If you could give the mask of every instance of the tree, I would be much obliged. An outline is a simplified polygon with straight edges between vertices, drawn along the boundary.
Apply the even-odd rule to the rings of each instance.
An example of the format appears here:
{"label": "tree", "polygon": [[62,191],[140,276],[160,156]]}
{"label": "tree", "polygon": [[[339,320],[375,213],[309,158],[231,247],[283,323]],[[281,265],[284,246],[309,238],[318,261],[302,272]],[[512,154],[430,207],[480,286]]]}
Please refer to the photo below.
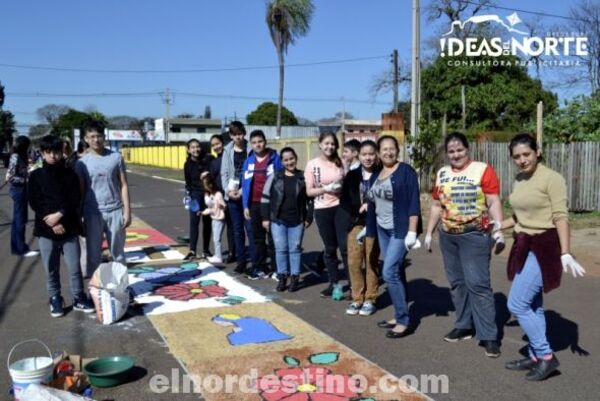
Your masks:
{"label": "tree", "polygon": [[5,87],[1,84],[1,80],[0,82],[0,110],[1,110],[4,104],[5,98]]}
{"label": "tree", "polygon": [[277,127],[277,136],[280,136],[281,131],[284,87],[284,56],[287,52],[288,46],[295,43],[297,38],[307,35],[314,8],[312,0],[270,0],[267,6],[266,21],[271,37],[276,49],[279,66],[279,93],[276,123]]}
{"label": "tree", "polygon": [[285,107],[282,107],[280,117],[279,114],[279,108],[275,103],[269,102],[264,102],[257,107],[257,109],[248,114],[246,118],[247,123],[251,125],[276,125],[278,118],[282,125],[290,126],[294,126],[298,125],[298,121],[294,114]]}
{"label": "tree", "polygon": [[210,105],[207,105],[205,108],[203,116],[204,119],[211,119],[212,115],[212,113]]}
{"label": "tree", "polygon": [[[380,93],[388,93],[394,90],[394,69],[392,65],[390,68],[375,75],[371,78],[371,82],[369,88],[369,92],[372,99],[375,100]],[[399,86],[406,86],[411,80],[411,65],[409,61],[401,61],[398,66],[398,82]]]}
{"label": "tree", "polygon": [[73,109],[70,109],[68,112],[60,116],[56,122],[52,127],[51,134],[62,137],[71,138],[74,129],[82,130],[85,123],[91,119],[102,121],[103,123],[107,124],[106,118],[100,112],[87,113]]}
{"label": "tree", "polygon": [[0,110],[0,150],[4,149],[7,143],[12,145],[13,135],[17,132],[15,126],[14,115],[9,111]]}
{"label": "tree", "polygon": [[130,116],[124,115],[119,116],[107,117],[108,128],[114,129],[133,130],[141,130],[143,126],[143,122],[138,119],[138,118]]}
{"label": "tree", "polygon": [[46,123],[50,125],[54,125],[58,118],[68,112],[70,108],[66,105],[52,104],[48,104],[41,107],[36,110],[36,114],[41,121]]}
{"label": "tree", "polygon": [[[425,8],[425,13],[429,22],[432,22],[441,18],[449,24],[442,27],[443,32],[449,32],[448,27],[455,21],[461,21],[461,22],[486,10],[495,5],[495,1],[491,0],[483,0],[475,2],[468,0],[437,0],[429,3]],[[463,39],[470,36],[489,36],[492,32],[494,28],[490,27],[488,23],[483,23],[479,24],[466,24],[463,29],[453,29],[452,36]]]}
{"label": "tree", "polygon": [[30,127],[28,131],[28,136],[32,139],[36,138],[40,138],[43,136],[47,135],[51,130],[51,126],[47,124],[37,124]]}
{"label": "tree", "polygon": [[576,6],[571,9],[571,30],[575,32],[584,32],[587,36],[588,40],[587,44],[588,56],[578,56],[585,69],[584,73],[579,72],[571,75],[569,80],[571,84],[588,81],[592,93],[596,92],[600,87],[600,3],[587,0],[581,0]]}
{"label": "tree", "polygon": [[540,80],[529,77],[526,67],[519,65],[520,59],[510,55],[503,55],[498,57],[483,56],[477,60],[482,64],[471,66],[469,57],[438,57],[434,63],[422,71],[422,105],[423,117],[440,121],[446,116],[449,128],[462,128],[461,86],[465,85],[466,109],[466,122],[471,132],[479,130],[520,130],[527,122],[535,118],[537,102],[542,101],[548,114],[557,108],[557,98],[555,94],[544,89]]}
{"label": "tree", "polygon": [[189,119],[194,118],[194,114],[185,112],[175,116],[175,118]]}

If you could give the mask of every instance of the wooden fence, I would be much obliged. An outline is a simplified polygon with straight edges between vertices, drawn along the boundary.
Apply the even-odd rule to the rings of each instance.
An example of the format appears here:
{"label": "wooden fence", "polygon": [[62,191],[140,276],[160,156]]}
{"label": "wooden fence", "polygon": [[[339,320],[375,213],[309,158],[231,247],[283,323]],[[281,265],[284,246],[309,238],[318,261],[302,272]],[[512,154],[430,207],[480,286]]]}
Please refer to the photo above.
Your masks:
{"label": "wooden fence", "polygon": [[[576,211],[600,211],[600,142],[576,142],[569,144],[549,144],[545,145],[542,153],[543,157],[543,163],[554,170],[559,172],[565,179],[567,184],[569,209]],[[486,162],[492,165],[500,181],[502,199],[507,199],[512,189],[512,184],[517,173],[517,169],[509,155],[508,143],[496,143],[487,142],[471,144],[470,154],[473,159]],[[434,178],[421,176],[421,186],[423,191],[430,191],[432,187]],[[444,162],[443,149],[440,147],[437,165],[432,170],[434,175]]]}

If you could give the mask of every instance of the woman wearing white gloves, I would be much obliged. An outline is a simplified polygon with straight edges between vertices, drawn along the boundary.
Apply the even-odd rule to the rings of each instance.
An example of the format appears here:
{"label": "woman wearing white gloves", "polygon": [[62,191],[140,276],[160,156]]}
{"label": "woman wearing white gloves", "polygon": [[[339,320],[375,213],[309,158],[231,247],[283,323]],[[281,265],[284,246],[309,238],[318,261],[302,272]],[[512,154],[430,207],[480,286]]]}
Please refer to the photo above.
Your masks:
{"label": "woman wearing white gloves", "polygon": [[[415,330],[410,325],[406,292],[406,278],[404,266],[404,260],[409,250],[420,246],[416,236],[422,231],[421,225],[420,198],[417,174],[412,167],[405,163],[398,161],[399,147],[397,140],[391,136],[381,136],[377,142],[379,158],[382,164],[381,171],[373,173],[370,179],[370,189],[367,195],[370,202],[367,212],[367,236],[377,235],[383,260],[382,275],[387,287],[394,309],[395,314],[394,319],[379,322],[378,327],[390,329],[385,335],[389,338],[401,338],[410,334]],[[376,233],[369,232],[376,229]]]}
{"label": "woman wearing white gloves", "polygon": [[497,249],[503,248],[504,240],[500,231],[490,234],[494,227],[499,228],[502,215],[498,178],[490,165],[469,159],[468,141],[461,132],[447,134],[444,142],[446,154],[450,164],[441,168],[437,173],[425,242],[426,249],[431,250],[431,236],[441,218],[442,224],[439,233],[440,248],[443,256],[445,272],[451,287],[451,293],[456,312],[456,320],[453,328],[443,339],[449,343],[472,338],[475,334],[485,348],[485,354],[489,357],[498,357],[500,353],[497,327],[495,321],[495,306],[490,277],[491,249],[495,241]]}
{"label": "woman wearing white gloves", "polygon": [[570,235],[568,217],[566,184],[564,178],[558,173],[539,163],[540,152],[535,139],[528,134],[519,134],[511,139],[509,146],[510,154],[519,169],[509,200],[514,213],[513,217],[502,222],[500,229],[504,229],[514,227],[514,243],[510,253],[508,264],[508,276],[513,282],[508,299],[508,307],[511,313],[516,316],[529,341],[529,357],[509,362],[504,366],[510,370],[528,371],[525,378],[531,381],[544,380],[557,369],[559,363],[547,340],[542,294],[558,287],[562,273],[570,271],[574,277],[583,276],[586,271],[575,260],[570,253]]}

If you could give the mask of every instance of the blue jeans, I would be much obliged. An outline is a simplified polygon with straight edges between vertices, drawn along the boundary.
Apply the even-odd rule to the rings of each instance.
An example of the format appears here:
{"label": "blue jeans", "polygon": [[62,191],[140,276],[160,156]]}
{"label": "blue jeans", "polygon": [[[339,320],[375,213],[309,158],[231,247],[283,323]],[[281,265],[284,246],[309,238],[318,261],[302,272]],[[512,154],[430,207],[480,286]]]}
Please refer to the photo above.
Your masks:
{"label": "blue jeans", "polygon": [[23,255],[31,250],[25,241],[25,233],[28,216],[27,190],[26,186],[14,185],[11,184],[9,191],[10,196],[13,201],[13,217],[11,227],[11,253],[17,255]]}
{"label": "blue jeans", "polygon": [[233,230],[233,236],[235,247],[237,261],[238,265],[245,263],[247,257],[246,252],[245,239],[247,234],[249,242],[249,251],[251,260],[255,260],[254,255],[254,247],[252,241],[252,234],[250,221],[244,218],[242,200],[236,201],[229,200],[227,203],[227,208],[229,212]]}
{"label": "blue jeans", "polygon": [[86,245],[87,257],[86,276],[92,275],[102,261],[102,251],[103,233],[106,237],[107,241],[113,260],[122,264],[126,264],[124,248],[126,237],[126,231],[123,227],[123,209],[119,208],[109,212],[91,211],[84,211],[84,219],[86,231]]}
{"label": "blue jeans", "polygon": [[543,284],[541,270],[538,262],[534,254],[530,252],[521,271],[515,276],[508,298],[508,308],[512,314],[516,316],[521,327],[529,339],[529,353],[530,357],[540,358],[553,353],[546,337],[546,324],[543,306]]}
{"label": "blue jeans", "polygon": [[445,272],[450,285],[452,299],[456,310],[456,316],[455,329],[471,329],[475,326],[476,335],[478,340],[497,340],[498,335],[495,320],[495,306],[490,276],[491,239],[488,234],[477,231],[470,232],[463,234],[448,234],[440,230],[440,247],[443,257]]}
{"label": "blue jeans", "polygon": [[270,226],[275,248],[277,269],[277,273],[287,275],[291,273],[293,275],[299,275],[301,266],[302,242],[304,230],[304,223],[294,226],[288,226],[284,224],[276,222],[272,222]]}
{"label": "blue jeans", "polygon": [[407,253],[404,243],[404,239],[400,239],[393,236],[393,229],[388,230],[378,226],[378,238],[382,256],[384,260],[382,274],[383,278],[387,285],[388,292],[395,310],[395,320],[397,324],[408,326],[410,322],[409,319],[406,289],[406,278],[404,266],[404,260]]}
{"label": "blue jeans", "polygon": [[38,242],[40,249],[40,254],[46,274],[46,285],[48,293],[50,297],[61,295],[60,268],[60,257],[62,252],[68,268],[71,294],[74,300],[85,294],[84,293],[82,277],[80,266],[80,251],[79,238],[76,236],[62,240],[54,240],[43,237],[38,237]]}

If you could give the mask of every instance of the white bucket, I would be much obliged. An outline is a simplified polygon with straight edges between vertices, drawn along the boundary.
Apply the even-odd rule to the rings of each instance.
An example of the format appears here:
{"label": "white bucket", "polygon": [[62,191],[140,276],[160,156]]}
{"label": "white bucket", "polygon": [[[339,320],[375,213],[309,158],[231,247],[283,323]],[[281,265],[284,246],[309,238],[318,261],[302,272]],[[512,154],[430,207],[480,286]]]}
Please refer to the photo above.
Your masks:
{"label": "white bucket", "polygon": [[[20,398],[22,394],[30,384],[48,384],[53,378],[54,363],[50,349],[42,341],[35,339],[21,342],[15,345],[9,353],[7,361],[8,368],[12,381],[15,401],[25,401]],[[48,353],[48,356],[39,356],[22,359],[12,363],[10,362],[12,354],[17,348],[24,344],[32,342],[36,342],[42,345]]]}

